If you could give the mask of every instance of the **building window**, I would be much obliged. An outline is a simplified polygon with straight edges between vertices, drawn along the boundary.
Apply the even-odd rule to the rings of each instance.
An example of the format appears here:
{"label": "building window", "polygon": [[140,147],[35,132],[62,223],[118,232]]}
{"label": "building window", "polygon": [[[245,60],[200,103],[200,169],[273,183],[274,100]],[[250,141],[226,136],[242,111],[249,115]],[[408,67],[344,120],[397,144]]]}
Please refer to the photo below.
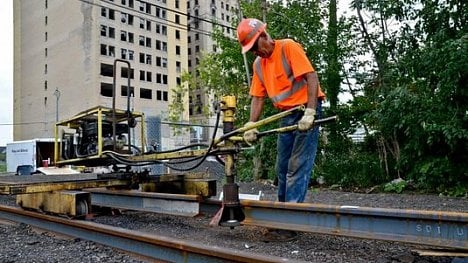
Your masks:
{"label": "building window", "polygon": [[179,30],[175,30],[175,35],[176,39],[180,39],[180,31]]}
{"label": "building window", "polygon": [[101,36],[102,36],[106,37],[108,32],[107,27],[108,26],[102,25],[101,24],[101,29],[100,33],[101,31]]}
{"label": "building window", "polygon": [[167,42],[162,41],[158,40],[156,40],[156,50],[160,50],[166,52],[167,52]]}
{"label": "building window", "polygon": [[180,46],[176,45],[176,55],[180,55]]}
{"label": "building window", "polygon": [[160,65],[156,65],[164,68],[167,68],[167,58],[160,58]]}
{"label": "building window", "polygon": [[156,92],[157,98],[156,96],[156,100],[162,100],[162,91],[161,90],[157,90]]}
{"label": "building window", "polygon": [[109,27],[104,25],[101,25],[101,36],[105,37],[114,38],[115,38],[115,29],[113,27]]}
{"label": "building window", "polygon": [[112,77],[113,75],[113,65],[102,63],[100,65],[100,75],[105,76]]}
{"label": "building window", "polygon": [[[121,93],[120,91],[121,96],[127,97],[127,93],[128,89],[126,88],[129,86],[124,85],[126,86],[122,85],[121,88]],[[130,92],[129,90],[131,97],[134,93],[134,87],[130,86]]]}
{"label": "building window", "polygon": [[47,74],[48,72],[48,66],[46,63],[44,69],[44,74]]}
{"label": "building window", "polygon": [[[121,67],[121,78],[128,78],[128,68],[126,67]],[[130,72],[130,79],[134,79],[134,69],[131,69]]]}
{"label": "building window", "polygon": [[156,17],[163,19],[166,19],[166,10],[158,7],[156,7]]}
{"label": "building window", "polygon": [[48,16],[45,16],[45,25],[49,24],[48,23]]}
{"label": "building window", "polygon": [[121,22],[128,25],[133,25],[134,16],[129,14],[125,13],[122,12],[121,15]]}
{"label": "building window", "polygon": [[152,80],[152,73],[148,71],[140,70],[140,80],[142,81],[146,81],[151,82]]}
{"label": "building window", "polygon": [[108,12],[108,18],[111,20],[115,20],[115,11],[113,9],[109,9]]}
{"label": "building window", "polygon": [[108,35],[110,39],[111,38],[114,39],[115,37],[115,29],[111,27],[109,27],[108,31]]}
{"label": "building window", "polygon": [[157,90],[156,92],[157,98],[156,98],[157,100],[168,101],[168,92],[166,91]]}
{"label": "building window", "polygon": [[180,24],[180,17],[177,13],[175,16],[175,22],[176,24]]}
{"label": "building window", "polygon": [[101,44],[101,55],[115,57],[115,47],[113,46],[108,46],[104,44]]}
{"label": "building window", "polygon": [[181,71],[181,62],[180,61],[176,61],[176,70],[179,74]]}
{"label": "building window", "polygon": [[44,90],[47,91],[48,87],[48,83],[47,79],[44,83]]}
{"label": "building window", "polygon": [[163,35],[167,35],[167,27],[166,25],[156,24],[156,33]]}
{"label": "building window", "polygon": [[146,47],[152,48],[151,47],[151,38],[147,37],[146,38],[146,44],[145,42]]}
{"label": "building window", "polygon": [[113,85],[108,83],[101,83],[100,95],[106,97],[112,97],[113,95]]}
{"label": "building window", "polygon": [[140,88],[140,98],[145,99],[152,99],[152,93],[151,89]]}
{"label": "building window", "polygon": [[152,73],[148,71],[146,73],[146,81],[151,82],[152,82]]}
{"label": "building window", "polygon": [[45,57],[49,56],[48,55],[48,48],[45,48]]}
{"label": "building window", "polygon": [[168,76],[165,74],[157,73],[156,76],[156,83],[161,84],[166,84],[167,86]]}

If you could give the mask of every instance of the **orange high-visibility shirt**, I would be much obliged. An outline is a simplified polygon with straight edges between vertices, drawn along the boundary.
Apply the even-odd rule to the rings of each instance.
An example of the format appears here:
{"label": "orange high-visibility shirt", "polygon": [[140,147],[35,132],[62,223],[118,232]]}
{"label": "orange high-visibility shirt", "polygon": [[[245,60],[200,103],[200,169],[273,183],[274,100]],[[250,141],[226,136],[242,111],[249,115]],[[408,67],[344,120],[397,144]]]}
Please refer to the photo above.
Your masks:
{"label": "orange high-visibility shirt", "polygon": [[[276,40],[275,47],[269,58],[260,58],[259,65],[261,72],[257,72],[256,61],[254,64],[254,74],[250,91],[251,96],[263,97],[267,95],[271,98],[275,98],[282,93],[292,89],[293,84],[290,79],[293,76],[288,76],[283,64],[285,58],[289,67],[296,82],[302,81],[304,74],[315,71],[300,44],[290,39]],[[307,103],[307,83],[306,80],[300,88],[288,97],[277,101],[273,100],[273,104],[278,108],[283,110],[291,108],[295,106]],[[321,90],[319,85],[318,90],[318,98],[324,98],[325,94]]]}

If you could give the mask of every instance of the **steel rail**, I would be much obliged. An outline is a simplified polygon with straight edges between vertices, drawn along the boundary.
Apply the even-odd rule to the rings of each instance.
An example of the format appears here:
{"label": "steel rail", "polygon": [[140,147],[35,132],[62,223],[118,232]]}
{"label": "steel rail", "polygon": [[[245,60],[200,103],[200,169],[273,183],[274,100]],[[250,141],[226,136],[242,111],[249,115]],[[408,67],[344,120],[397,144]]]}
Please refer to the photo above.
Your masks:
{"label": "steel rail", "polygon": [[[359,238],[384,240],[468,250],[468,213],[462,212],[434,211],[403,209],[396,209],[350,206],[341,206],[305,203],[301,204],[263,201],[240,200],[246,217],[242,224],[290,230]],[[117,192],[107,190],[103,191],[94,191],[90,189],[85,189],[92,194],[92,200],[96,200],[100,206],[114,207],[115,204],[126,204],[123,208],[151,212],[155,209],[147,209],[141,205],[148,202],[147,198],[161,198],[161,196],[148,194],[144,195],[121,195]],[[200,203],[199,213],[214,214],[221,206],[221,201],[213,199],[208,199]],[[133,209],[129,204],[137,204]]]}
{"label": "steel rail", "polygon": [[317,233],[360,238],[384,240],[468,250],[468,213],[460,212],[436,211],[401,209],[376,208],[352,206],[341,206],[305,203],[290,203],[244,200],[242,204],[246,218],[243,224],[278,228]]}
{"label": "steel rail", "polygon": [[23,223],[50,231],[91,241],[140,255],[160,261],[171,262],[295,262],[290,259],[249,253],[242,251],[223,248],[216,246],[209,246],[187,241],[161,236],[154,236],[146,233],[85,221],[74,220],[51,216],[23,210],[19,208],[0,205],[0,219]]}

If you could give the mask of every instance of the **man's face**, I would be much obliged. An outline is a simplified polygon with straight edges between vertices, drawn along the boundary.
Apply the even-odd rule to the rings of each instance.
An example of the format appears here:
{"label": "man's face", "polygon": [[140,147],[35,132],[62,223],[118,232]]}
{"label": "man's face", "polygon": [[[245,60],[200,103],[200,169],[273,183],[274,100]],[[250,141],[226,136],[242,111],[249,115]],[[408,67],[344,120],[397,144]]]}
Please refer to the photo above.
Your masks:
{"label": "man's face", "polygon": [[264,57],[268,57],[266,52],[265,47],[264,34],[261,34],[257,39],[255,43],[249,51],[250,51],[256,56]]}

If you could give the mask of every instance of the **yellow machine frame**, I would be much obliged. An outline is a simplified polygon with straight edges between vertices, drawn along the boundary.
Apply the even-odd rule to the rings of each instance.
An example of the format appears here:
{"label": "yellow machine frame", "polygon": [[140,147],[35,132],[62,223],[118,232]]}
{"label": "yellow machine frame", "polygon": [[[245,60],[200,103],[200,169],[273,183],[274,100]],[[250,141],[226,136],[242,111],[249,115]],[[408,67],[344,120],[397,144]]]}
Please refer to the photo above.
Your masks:
{"label": "yellow machine frame", "polygon": [[[71,164],[84,159],[96,159],[103,158],[103,129],[102,127],[103,121],[108,120],[112,121],[114,114],[112,108],[102,106],[98,106],[82,112],[69,119],[58,122],[55,125],[55,138],[54,161],[56,166]],[[80,128],[80,123],[84,120],[88,120],[97,121],[98,125],[98,147],[96,155],[89,156],[82,158],[69,159],[65,160],[61,160],[62,149],[62,145],[60,128],[63,127],[74,129]],[[141,149],[145,149],[146,142],[145,141],[145,129],[146,131],[144,113],[132,111],[131,114],[133,118],[141,124]],[[115,109],[115,117],[116,123],[122,123],[128,121],[128,111]]]}

